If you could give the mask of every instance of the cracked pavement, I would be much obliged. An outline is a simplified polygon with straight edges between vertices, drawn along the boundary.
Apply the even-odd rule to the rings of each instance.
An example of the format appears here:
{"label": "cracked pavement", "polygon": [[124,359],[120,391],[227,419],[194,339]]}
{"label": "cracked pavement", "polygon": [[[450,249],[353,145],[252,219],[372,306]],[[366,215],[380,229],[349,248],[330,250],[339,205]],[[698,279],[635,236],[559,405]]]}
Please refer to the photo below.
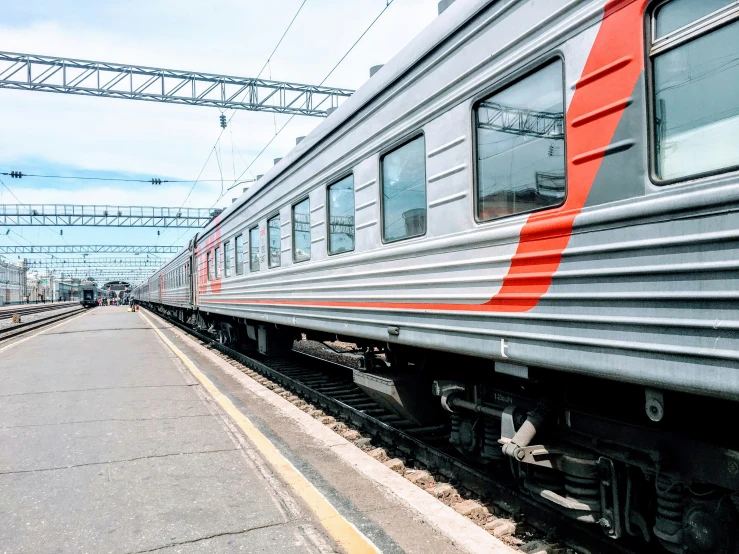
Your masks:
{"label": "cracked pavement", "polygon": [[180,553],[260,552],[301,553],[333,552],[335,547],[303,507],[275,478],[269,478],[270,470],[239,440],[193,379],[141,318],[122,307],[95,308],[80,318],[0,353],[0,522],[0,552]]}

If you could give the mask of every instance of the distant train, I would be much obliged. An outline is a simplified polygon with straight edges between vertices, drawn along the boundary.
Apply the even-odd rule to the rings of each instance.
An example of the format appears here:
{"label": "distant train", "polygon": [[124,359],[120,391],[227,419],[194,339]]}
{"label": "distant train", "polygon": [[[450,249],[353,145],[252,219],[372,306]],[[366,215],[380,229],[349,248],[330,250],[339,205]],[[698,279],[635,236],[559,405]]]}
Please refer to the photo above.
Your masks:
{"label": "distant train", "polygon": [[732,0],[505,0],[457,0],[427,29],[144,284],[132,291],[135,300],[213,334],[224,343],[255,342],[263,353],[284,351],[301,332],[317,340],[345,339],[366,348],[366,370],[415,377],[417,405],[443,405],[453,446],[470,458],[508,469],[531,499],[579,521],[600,526],[609,537],[658,542],[666,551],[718,554],[736,551],[739,496],[739,436],[730,423],[739,419],[739,35],[739,2]]}
{"label": "distant train", "polygon": [[100,298],[104,297],[105,293],[101,290],[95,285],[82,285],[80,288],[80,304],[86,307],[97,306]]}

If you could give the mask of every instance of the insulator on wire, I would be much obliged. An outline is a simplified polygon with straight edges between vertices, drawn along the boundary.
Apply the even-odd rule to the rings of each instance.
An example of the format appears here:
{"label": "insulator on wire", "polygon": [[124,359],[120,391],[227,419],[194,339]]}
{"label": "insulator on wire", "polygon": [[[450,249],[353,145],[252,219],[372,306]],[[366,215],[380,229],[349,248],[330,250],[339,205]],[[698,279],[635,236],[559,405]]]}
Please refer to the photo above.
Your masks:
{"label": "insulator on wire", "polygon": [[226,116],[223,114],[221,114],[219,120],[220,118],[220,126],[224,129],[226,128],[227,124]]}
{"label": "insulator on wire", "polygon": [[10,174],[11,178],[21,178],[25,175],[22,172],[18,171],[11,171]]}
{"label": "insulator on wire", "polygon": [[161,185],[162,181],[161,179],[157,178],[152,178],[151,180],[151,184],[154,185]]}

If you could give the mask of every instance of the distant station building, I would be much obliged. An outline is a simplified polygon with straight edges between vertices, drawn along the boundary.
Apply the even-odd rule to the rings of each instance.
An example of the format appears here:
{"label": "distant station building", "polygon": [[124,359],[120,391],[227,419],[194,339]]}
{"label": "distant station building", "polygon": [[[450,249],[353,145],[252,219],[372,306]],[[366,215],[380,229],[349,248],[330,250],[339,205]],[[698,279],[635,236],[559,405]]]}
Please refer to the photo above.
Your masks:
{"label": "distant station building", "polygon": [[0,305],[22,302],[25,293],[26,285],[26,269],[24,263],[16,264],[4,261],[0,261]]}
{"label": "distant station building", "polygon": [[128,296],[131,286],[129,282],[123,281],[108,281],[103,286],[103,291],[111,297],[117,297],[122,299]]}

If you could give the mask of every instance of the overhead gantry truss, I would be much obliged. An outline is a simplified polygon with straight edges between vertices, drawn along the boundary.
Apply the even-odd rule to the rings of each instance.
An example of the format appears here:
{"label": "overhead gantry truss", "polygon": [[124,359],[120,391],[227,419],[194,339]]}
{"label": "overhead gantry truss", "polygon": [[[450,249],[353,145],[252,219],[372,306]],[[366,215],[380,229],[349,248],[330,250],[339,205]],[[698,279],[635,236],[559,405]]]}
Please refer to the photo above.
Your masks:
{"label": "overhead gantry truss", "polygon": [[93,61],[9,52],[0,52],[0,88],[27,90],[140,100],[221,108],[324,117],[339,105],[340,100],[352,95],[352,90],[260,79]]}
{"label": "overhead gantry truss", "polygon": [[148,245],[144,246],[124,245],[42,245],[38,246],[34,245],[0,245],[0,254],[95,254],[102,253],[115,254],[119,253],[140,254],[173,254],[179,252],[182,246],[154,246]]}
{"label": "overhead gantry truss", "polygon": [[158,268],[168,260],[164,258],[152,257],[123,257],[117,258],[113,257],[69,258],[46,258],[26,259],[26,266],[30,268],[43,267],[66,268],[85,268],[89,267],[100,268]]}
{"label": "overhead gantry truss", "polygon": [[0,209],[0,225],[7,226],[96,226],[119,227],[155,227],[196,228],[203,227],[214,217],[220,213],[220,209],[161,207],[132,206],[80,205],[58,204],[1,204]]}
{"label": "overhead gantry truss", "polygon": [[559,140],[564,140],[564,114],[560,112],[539,111],[507,106],[492,102],[484,102],[479,105],[477,127],[483,129],[496,131],[521,136]]}

